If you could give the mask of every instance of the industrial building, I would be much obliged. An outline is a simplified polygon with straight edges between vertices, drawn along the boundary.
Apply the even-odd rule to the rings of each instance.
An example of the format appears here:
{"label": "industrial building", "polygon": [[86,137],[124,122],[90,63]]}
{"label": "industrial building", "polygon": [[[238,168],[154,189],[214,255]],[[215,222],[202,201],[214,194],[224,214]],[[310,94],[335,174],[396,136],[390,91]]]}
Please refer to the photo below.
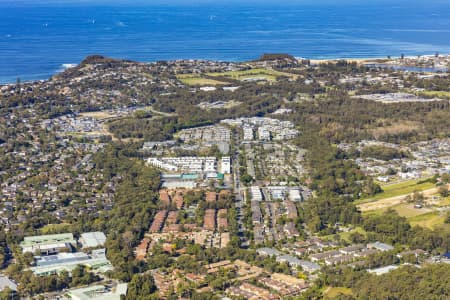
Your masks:
{"label": "industrial building", "polygon": [[72,233],[66,233],[62,234],[46,235],[25,237],[23,242],[19,243],[23,253],[29,252],[34,253],[37,251],[42,255],[49,255],[57,253],[62,250],[67,251],[67,250],[71,251],[73,247],[77,244],[74,238]]}
{"label": "industrial building", "polygon": [[127,291],[127,283],[119,283],[114,289],[110,289],[105,286],[101,285],[95,285],[83,288],[70,290],[67,292],[66,297],[67,299],[76,300],[120,300],[122,295],[126,295]]}
{"label": "industrial building", "polygon": [[79,241],[82,245],[83,248],[91,248],[102,247],[106,241],[106,237],[104,233],[102,232],[90,232],[86,233],[82,233],[80,238]]}
{"label": "industrial building", "polygon": [[88,267],[92,270],[103,273],[114,268],[106,257],[106,253],[105,249],[99,249],[97,250],[93,250],[90,255],[82,252],[72,253],[66,253],[64,252],[53,255],[45,256],[35,256],[35,266],[29,269],[37,276],[43,276],[62,273],[60,272],[65,271],[70,272],[79,265],[82,265]]}

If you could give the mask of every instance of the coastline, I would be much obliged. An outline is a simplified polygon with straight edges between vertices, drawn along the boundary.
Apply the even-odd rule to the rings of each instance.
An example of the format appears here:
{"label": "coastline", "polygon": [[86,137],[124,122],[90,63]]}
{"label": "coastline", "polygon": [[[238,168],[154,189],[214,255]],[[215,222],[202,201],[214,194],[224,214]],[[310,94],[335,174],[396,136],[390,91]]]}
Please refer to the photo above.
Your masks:
{"label": "coastline", "polygon": [[[357,57],[343,57],[321,58],[294,57],[299,61],[307,60],[313,65],[317,65],[329,63],[335,63],[341,61],[354,62],[358,64],[384,64],[401,66],[401,65],[393,63],[396,59],[397,60],[401,58],[396,56],[391,56],[390,59],[386,56],[382,57],[367,57],[363,58]],[[22,83],[30,83],[40,81],[45,81],[50,79],[51,77],[61,73],[68,69],[73,68],[79,65],[79,63],[63,63],[56,71],[51,74],[49,74],[47,78],[23,79],[22,77],[18,76],[10,81],[3,81],[0,73],[0,86],[4,86],[14,84],[16,83],[17,78],[20,78]],[[427,57],[429,58],[435,56],[430,54],[422,54],[424,55],[412,56],[405,56],[405,59],[414,59],[418,57]],[[209,61],[219,61],[235,63],[248,63],[252,61],[242,61],[213,60],[212,60]],[[182,58],[178,59],[164,60],[169,62],[178,60],[192,60],[190,58]],[[146,63],[153,63],[158,61],[141,61],[139,62]],[[194,58],[193,60],[201,60],[203,59]],[[120,60],[122,58],[114,58]]]}
{"label": "coastline", "polygon": [[[320,59],[310,59],[308,60],[312,63],[310,64],[322,64],[331,62],[335,62],[344,60],[350,62],[355,62],[359,64],[364,63],[372,63],[370,62],[376,63],[380,60],[381,60],[385,61],[389,59],[386,57],[372,57],[370,58],[340,58]],[[390,60],[395,59],[393,56]]]}

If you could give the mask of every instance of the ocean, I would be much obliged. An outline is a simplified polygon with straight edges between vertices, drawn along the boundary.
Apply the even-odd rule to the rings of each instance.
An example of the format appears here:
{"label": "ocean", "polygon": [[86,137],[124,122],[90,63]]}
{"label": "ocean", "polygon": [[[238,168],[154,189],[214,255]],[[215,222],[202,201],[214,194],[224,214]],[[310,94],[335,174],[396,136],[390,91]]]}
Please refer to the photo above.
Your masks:
{"label": "ocean", "polygon": [[288,53],[295,56],[314,59],[333,58],[358,58],[409,55],[421,55],[439,53],[450,53],[450,5],[448,1],[395,1],[367,4],[360,1],[356,4],[319,4],[283,3],[247,4],[238,1],[231,4],[143,4],[139,5],[95,4],[95,0],[90,3],[65,5],[59,4],[37,4],[39,0],[20,2],[0,0],[0,83],[15,82],[19,77],[22,81],[48,78],[68,66],[78,63],[88,55],[95,54],[146,62],[177,59],[206,59],[228,61],[243,61],[257,58],[263,53]]}

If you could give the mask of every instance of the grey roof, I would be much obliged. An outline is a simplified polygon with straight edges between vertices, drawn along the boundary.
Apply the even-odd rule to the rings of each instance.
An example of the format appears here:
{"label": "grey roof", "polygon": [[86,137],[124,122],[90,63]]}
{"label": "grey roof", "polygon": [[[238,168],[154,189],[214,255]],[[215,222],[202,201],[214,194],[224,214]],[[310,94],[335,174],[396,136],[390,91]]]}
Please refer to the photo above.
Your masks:
{"label": "grey roof", "polygon": [[301,264],[302,268],[307,269],[314,271],[321,269],[319,268],[321,267],[317,264],[309,261],[304,260],[300,260],[300,266]]}
{"label": "grey roof", "polygon": [[103,246],[106,240],[106,235],[102,232],[87,232],[89,233],[85,233],[81,234],[81,238],[80,240],[83,245],[83,247],[91,248],[101,246]]}
{"label": "grey roof", "polygon": [[282,255],[277,257],[277,261],[285,261],[290,265],[301,265],[301,260],[300,260],[297,258],[290,255]]}
{"label": "grey roof", "polygon": [[276,255],[274,256],[278,256],[282,254],[282,253],[277,250],[273,248],[270,248],[264,247],[256,250],[258,254],[263,254],[271,256]]}
{"label": "grey roof", "polygon": [[78,300],[119,300],[121,299],[120,295],[126,295],[127,291],[127,283],[119,283],[114,290],[109,291],[102,285],[95,285],[77,289],[69,290],[67,294],[71,299]]}
{"label": "grey roof", "polygon": [[385,251],[393,250],[394,248],[393,246],[383,243],[376,241],[378,242],[376,242],[370,245],[373,247],[380,250]]}
{"label": "grey roof", "polygon": [[12,290],[15,291],[17,291],[17,284],[16,284],[7,277],[3,276],[0,275],[0,291],[2,291],[7,287]]}
{"label": "grey roof", "polygon": [[75,243],[72,233],[65,233],[61,234],[44,235],[34,236],[29,236],[24,238],[24,241],[21,242],[21,247],[26,247],[40,245],[44,245],[58,243]]}
{"label": "grey roof", "polygon": [[65,252],[54,255],[44,256],[40,257],[40,256],[35,257],[36,266],[40,267],[43,266],[49,266],[57,264],[66,264],[76,262],[80,262],[90,258],[89,257],[88,255],[82,252],[76,253],[63,253]]}
{"label": "grey roof", "polygon": [[394,265],[388,265],[390,266],[386,266],[374,269],[369,269],[368,271],[369,273],[373,273],[377,275],[382,275],[387,273],[398,268],[398,266]]}

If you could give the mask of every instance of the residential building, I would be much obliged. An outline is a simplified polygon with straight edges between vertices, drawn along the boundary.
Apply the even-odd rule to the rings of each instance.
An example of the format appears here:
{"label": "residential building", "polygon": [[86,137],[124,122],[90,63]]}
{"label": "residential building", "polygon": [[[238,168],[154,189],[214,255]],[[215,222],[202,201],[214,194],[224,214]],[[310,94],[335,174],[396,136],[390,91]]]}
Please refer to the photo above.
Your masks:
{"label": "residential building", "polygon": [[221,162],[221,172],[224,174],[230,174],[231,172],[231,158],[229,157],[222,157]]}

